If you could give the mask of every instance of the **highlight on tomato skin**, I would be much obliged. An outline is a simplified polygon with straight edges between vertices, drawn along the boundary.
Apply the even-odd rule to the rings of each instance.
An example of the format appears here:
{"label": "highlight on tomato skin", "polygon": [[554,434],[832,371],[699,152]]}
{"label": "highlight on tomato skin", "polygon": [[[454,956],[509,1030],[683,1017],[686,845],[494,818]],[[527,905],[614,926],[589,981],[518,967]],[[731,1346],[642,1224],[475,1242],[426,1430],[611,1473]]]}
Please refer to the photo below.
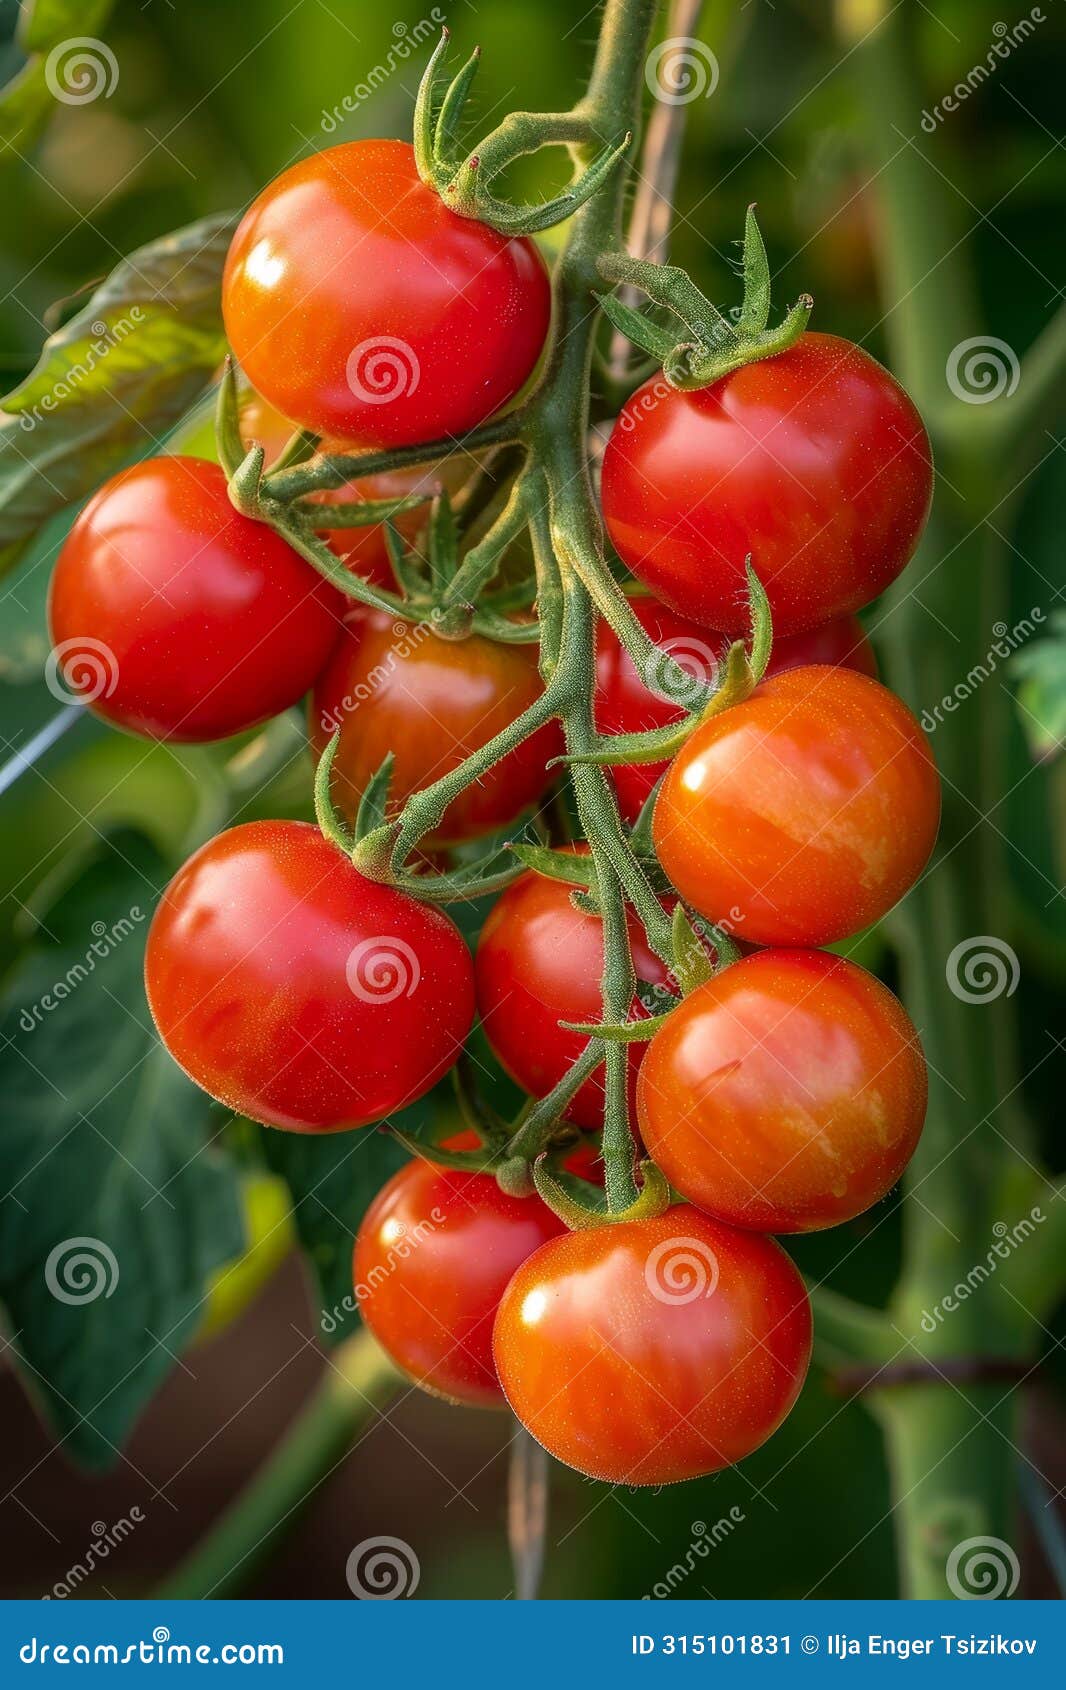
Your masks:
{"label": "highlight on tomato skin", "polygon": [[456,215],[418,175],[413,148],[403,141],[366,139],[326,148],[289,168],[260,192],[236,231],[227,259],[222,286],[224,322],[235,356],[255,389],[286,416],[321,435],[392,447],[462,435],[486,420],[518,393],[538,362],[550,326],[551,290],[546,266],[534,242],[526,237],[507,238],[481,222]]}
{"label": "highlight on tomato skin", "polygon": [[808,1294],[792,1261],[772,1239],[728,1227],[686,1204],[654,1218],[567,1233],[541,1247],[518,1268],[502,1299],[494,1330],[494,1355],[500,1381],[515,1415],[555,1458],[592,1478],[619,1485],[660,1485],[700,1477],[742,1460],[768,1439],[787,1417],[802,1387],[811,1355],[812,1325]]}
{"label": "highlight on tomato skin", "polygon": [[[643,677],[606,621],[601,620],[597,629],[595,715],[600,734],[626,734],[665,726],[682,719],[695,694],[696,687],[715,684],[730,638],[668,608],[649,595],[640,595],[628,600],[634,615],[656,645],[694,678],[693,692],[666,693],[661,664]],[[848,615],[798,634],[774,639],[767,677],[807,664],[833,664],[877,678],[877,659],[858,619]],[[668,768],[669,758],[656,762],[611,765],[611,774],[623,818],[632,826],[660,776]]]}
{"label": "highlight on tomato skin", "polygon": [[367,879],[312,824],[290,821],[257,821],[238,825],[212,839],[191,857],[165,890],[149,930],[144,971],[149,1005],[162,1042],[179,1065],[207,1092],[239,1115],[289,1131],[314,1134],[368,1125],[419,1099],[455,1064],[475,1016],[472,960],[450,916],[395,889]]}
{"label": "highlight on tomato skin", "polygon": [[900,384],[863,349],[834,335],[808,331],[789,350],[745,366],[704,389],[679,392],[654,376],[626,402],[610,437],[603,461],[602,502],[607,531],[622,561],[659,600],[704,625],[742,637],[748,622],[745,564],[748,555],[768,595],[777,635],[789,635],[863,608],[888,587],[913,556],[928,517],[933,485],[931,449],[921,417]]}
{"label": "highlight on tomato skin", "polygon": [[492,1356],[492,1329],[499,1302],[513,1273],[539,1245],[565,1231],[563,1224],[538,1196],[516,1197],[503,1193],[493,1175],[450,1169],[417,1158],[400,1169],[375,1197],[360,1226],[353,1257],[354,1294],[361,1316],[394,1363],[422,1389],[464,1406],[506,1408]]}
{"label": "highlight on tomato skin", "polygon": [[915,882],[933,851],[940,816],[940,782],[926,736],[904,703],[879,683],[850,670],[804,666],[761,683],[749,698],[698,726],[670,766],[657,801],[652,828],[659,861],[682,897],[711,921],[726,911],[736,936],[757,944],[817,947],[845,938],[880,919]]}
{"label": "highlight on tomato skin", "polygon": [[[361,605],[351,609],[334,650],[316,683],[309,705],[309,737],[317,757],[339,728],[340,737],[333,765],[333,794],[339,810],[354,818],[363,792],[389,752],[393,757],[389,802],[396,811],[414,793],[448,773],[507,726],[543,693],[536,645],[497,642],[476,633],[461,641],[444,640],[426,623],[410,622]],[[559,724],[554,718],[524,740],[454,801],[426,842],[429,846],[456,845],[504,827],[541,799],[556,777],[549,764],[565,750]]]}
{"label": "highlight on tomato skin", "polygon": [[182,744],[224,739],[262,723],[298,702],[308,691],[340,635],[344,601],[276,532],[234,510],[220,466],[195,457],[165,456],[146,459],[108,479],[78,516],[61,549],[50,584],[48,616],[58,678],[99,715],[125,730]]}
{"label": "highlight on tomato skin", "polygon": [[899,1000],[875,977],[842,958],[821,951],[766,949],[732,964],[685,998],[649,1044],[638,1078],[638,1119],[644,1147],[676,1190],[703,1210],[734,1226],[774,1233],[805,1232],[842,1224],[874,1206],[894,1187],[917,1145],[925,1115],[929,1077],[916,1030]]}

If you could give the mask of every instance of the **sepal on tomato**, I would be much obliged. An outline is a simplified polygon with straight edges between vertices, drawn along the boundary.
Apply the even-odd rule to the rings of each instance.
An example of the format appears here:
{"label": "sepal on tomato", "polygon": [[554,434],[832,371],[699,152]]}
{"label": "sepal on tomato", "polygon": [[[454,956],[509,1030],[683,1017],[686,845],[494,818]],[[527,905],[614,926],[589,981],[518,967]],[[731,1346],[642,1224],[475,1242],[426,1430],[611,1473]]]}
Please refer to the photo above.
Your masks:
{"label": "sepal on tomato", "polygon": [[512,113],[471,152],[459,147],[459,134],[464,109],[479,63],[480,51],[477,47],[438,100],[450,35],[446,27],[421,79],[415,106],[413,140],[418,175],[459,215],[480,221],[509,237],[533,235],[566,219],[597,192],[628,150],[632,140],[630,131],[616,144],[606,143],[563,191],[547,202],[511,205],[491,193],[491,182],[514,160],[550,145],[590,143],[598,139],[588,122],[573,113]]}
{"label": "sepal on tomato", "polygon": [[532,1168],[534,1187],[544,1203],[573,1231],[618,1223],[652,1219],[665,1212],[671,1201],[670,1186],[654,1162],[648,1159],[641,1161],[638,1170],[641,1177],[641,1185],[635,1200],[623,1209],[611,1211],[607,1209],[605,1196],[594,1187],[562,1170],[552,1171],[549,1155],[546,1151],[536,1158]]}
{"label": "sepal on tomato", "polygon": [[706,387],[745,365],[783,352],[804,333],[814,304],[810,294],[802,294],[777,327],[768,329],[770,306],[770,274],[765,246],[751,205],[747,213],[743,250],[744,299],[734,319],[720,311],[681,268],[633,258],[623,252],[602,255],[597,268],[606,281],[640,289],[655,305],[677,316],[689,333],[680,339],[646,310],[634,310],[612,295],[597,296],[602,308],[614,326],[661,365],[668,384],[686,391]]}

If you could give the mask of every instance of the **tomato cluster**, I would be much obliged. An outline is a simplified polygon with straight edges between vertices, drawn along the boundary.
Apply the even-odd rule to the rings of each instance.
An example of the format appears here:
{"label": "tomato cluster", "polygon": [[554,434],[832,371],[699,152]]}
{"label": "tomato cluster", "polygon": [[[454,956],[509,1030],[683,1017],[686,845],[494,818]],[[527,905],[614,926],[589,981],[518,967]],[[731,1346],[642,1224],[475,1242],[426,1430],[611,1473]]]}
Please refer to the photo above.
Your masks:
{"label": "tomato cluster", "polygon": [[[939,780],[917,721],[883,685],[856,613],[898,575],[914,548],[928,509],[932,473],[924,429],[905,393],[865,352],[827,335],[804,334],[791,348],[690,393],[653,381],[622,408],[603,460],[602,511],[617,553],[650,595],[630,599],[634,621],[673,664],[645,674],[604,624],[597,635],[593,713],[602,736],[681,724],[692,700],[660,679],[690,672],[696,697],[745,623],[746,560],[765,585],[778,638],[767,675],[744,699],[698,720],[671,761],[614,767],[621,816],[632,825],[660,779],[652,826],[662,910],[706,919],[704,966],[685,991],[632,907],[627,912],[636,1022],[650,1017],[647,1040],[628,1044],[628,1094],[642,1146],[683,1202],[637,1219],[585,1208],[594,1223],[569,1231],[544,1199],[481,1164],[414,1160],[370,1205],[354,1248],[355,1293],[365,1319],[399,1368],[429,1391],[469,1405],[506,1404],[560,1460],[610,1482],[658,1484],[713,1471],[755,1450],[790,1412],[812,1347],[810,1303],[795,1266],[771,1237],[845,1222],[885,1197],[912,1153],[923,1123],[927,1078],[914,1027],[886,986],[823,947],[879,920],[921,873],[937,832]],[[549,330],[551,288],[536,246],[449,211],[401,142],[362,141],[329,150],[288,170],[251,206],[232,243],[222,293],[229,340],[255,391],[241,425],[275,459],[295,424],[319,434],[322,452],[424,444],[432,463],[310,494],[300,518],[356,576],[394,597],[352,604],[337,587],[336,563],[318,571],[272,525],[235,507],[218,463],[157,456],[116,475],[80,513],[55,569],[49,615],[61,673],[111,723],[168,741],[206,741],[241,733],[307,698],[312,750],[333,749],[330,827],[289,820],[243,822],[203,844],[166,888],[147,939],[146,990],[160,1037],[177,1062],[225,1107],[272,1127],[313,1135],[376,1124],[426,1094],[458,1060],[477,1013],[500,1063],[534,1100],[563,1083],[603,1015],[604,931],[585,843],[558,847],[550,874],[528,869],[497,898],[475,953],[415,874],[361,872],[340,842],[389,757],[388,815],[492,742],[543,695],[537,645],[440,624],[407,601],[382,526],[329,526],[331,505],[439,489],[454,473],[446,445],[511,402],[535,370]],[[545,799],[565,745],[552,717],[456,792],[423,844],[438,855],[505,828]],[[604,1080],[595,1071],[569,1096],[557,1146],[604,1124]],[[602,1179],[597,1140],[587,1137],[570,1172]],[[417,549],[426,513],[404,510],[397,528]],[[76,662],[80,650],[106,655],[105,676]]]}

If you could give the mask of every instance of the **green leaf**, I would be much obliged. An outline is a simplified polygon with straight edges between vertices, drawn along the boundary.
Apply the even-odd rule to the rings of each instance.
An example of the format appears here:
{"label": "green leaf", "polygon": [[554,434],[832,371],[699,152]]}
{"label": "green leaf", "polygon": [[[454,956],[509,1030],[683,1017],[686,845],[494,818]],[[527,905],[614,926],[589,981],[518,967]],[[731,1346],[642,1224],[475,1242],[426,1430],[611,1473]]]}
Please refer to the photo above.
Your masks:
{"label": "green leaf", "polygon": [[0,567],[10,562],[43,521],[91,490],[143,446],[146,436],[163,435],[202,391],[225,349],[219,298],[221,272],[236,218],[227,215],[209,218],[139,249],[117,267],[80,312],[48,339],[35,369],[2,403],[6,416],[0,421]]}
{"label": "green leaf", "polygon": [[73,37],[88,36],[101,28],[114,8],[115,0],[31,0],[21,8],[18,33],[19,42],[27,52],[46,52],[52,47]]}
{"label": "green leaf", "polygon": [[38,133],[65,92],[71,105],[114,92],[120,73],[113,51],[95,35],[114,8],[114,0],[29,0],[20,10],[17,41],[30,58],[0,90],[0,160],[18,158]]}
{"label": "green leaf", "polygon": [[[316,1324],[325,1342],[338,1343],[358,1325],[357,1301],[353,1295],[352,1256],[356,1234],[366,1209],[380,1188],[409,1157],[384,1129],[372,1128],[318,1136],[296,1134],[260,1128],[264,1160],[290,1187],[296,1233],[314,1276],[312,1295]],[[428,1099],[395,1117],[396,1125],[413,1137],[433,1105]]]}
{"label": "green leaf", "polygon": [[0,1234],[0,1288],[26,1383],[73,1458],[93,1467],[112,1462],[136,1418],[200,1322],[206,1281],[217,1266],[242,1251],[243,1236],[236,1180],[229,1162],[209,1145],[213,1105],[177,1069],[155,1039],[143,994],[143,952],[149,914],[169,870],[144,835],[124,829],[94,846],[88,859],[69,870],[42,912],[27,951],[10,979],[0,1012],[0,1088],[6,1104],[0,1144],[0,1187],[6,1194]]}
{"label": "green leaf", "polygon": [[1047,760],[1060,753],[1066,740],[1066,614],[1060,611],[1052,617],[1050,634],[1013,658],[1012,671],[1020,681],[1017,692],[1017,700],[1023,726],[1033,754],[1038,760]]}
{"label": "green leaf", "polygon": [[390,750],[368,783],[359,803],[355,824],[355,839],[360,840],[373,831],[385,825],[388,811],[388,798],[394,763],[394,755]]}

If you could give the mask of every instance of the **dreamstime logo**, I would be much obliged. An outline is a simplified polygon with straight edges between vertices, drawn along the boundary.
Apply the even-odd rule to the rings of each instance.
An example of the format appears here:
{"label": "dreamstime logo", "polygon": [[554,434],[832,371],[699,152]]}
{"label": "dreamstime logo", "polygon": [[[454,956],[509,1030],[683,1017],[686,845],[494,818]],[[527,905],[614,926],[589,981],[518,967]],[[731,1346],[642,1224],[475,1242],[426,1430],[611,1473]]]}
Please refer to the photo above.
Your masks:
{"label": "dreamstime logo", "polygon": [[395,639],[382,660],[374,665],[356,685],[345,693],[341,700],[319,718],[322,732],[329,737],[341,729],[347,716],[362,703],[370,700],[397,670],[402,662],[416,652],[440,620],[442,613],[440,606],[434,606],[425,620],[414,624],[401,620],[394,622],[392,630]]}
{"label": "dreamstime logo", "polygon": [[649,90],[657,100],[670,105],[684,105],[702,97],[710,98],[718,84],[720,72],[717,57],[705,43],[693,37],[671,37],[654,48],[646,61],[645,78]]}
{"label": "dreamstime logo", "polygon": [[664,1239],[650,1251],[645,1267],[645,1282],[655,1299],[666,1304],[688,1304],[698,1299],[711,1297],[718,1286],[719,1266],[716,1254],[701,1240],[687,1236]]}
{"label": "dreamstime logo", "polygon": [[1020,1564],[1014,1549],[1000,1538],[988,1536],[977,1536],[961,1541],[950,1553],[946,1567],[946,1581],[955,1596],[963,1600],[992,1600],[1011,1597],[1017,1587],[1020,1577]]}
{"label": "dreamstime logo", "polygon": [[[718,662],[716,654],[706,643],[690,636],[679,636],[657,644],[645,667],[644,680],[648,688],[666,701],[689,708],[699,701],[706,689],[717,682]],[[683,673],[684,679],[671,669],[671,661]]]}
{"label": "dreamstime logo", "polygon": [[62,642],[50,652],[45,668],[45,682],[52,695],[62,704],[80,703],[89,704],[103,697],[108,699],[114,692],[120,679],[117,656],[105,643],[90,636],[77,636]]}
{"label": "dreamstime logo", "polygon": [[44,1276],[47,1287],[56,1299],[69,1305],[79,1305],[95,1301],[100,1297],[111,1298],[119,1279],[119,1265],[113,1252],[102,1240],[92,1237],[77,1237],[64,1240],[54,1247],[46,1260]]}
{"label": "dreamstime logo", "polygon": [[101,97],[109,98],[114,92],[119,80],[119,67],[114,52],[102,41],[92,37],[74,37],[58,43],[48,54],[45,64],[45,81],[52,96],[62,103],[74,106],[90,103]]}
{"label": "dreamstime logo", "polygon": [[438,6],[430,8],[429,15],[411,26],[401,21],[393,22],[392,29],[394,40],[385,57],[385,62],[374,65],[362,80],[330,110],[322,110],[319,125],[325,133],[332,134],[340,127],[344,117],[353,113],[366,101],[371,98],[430,36],[445,23],[445,15]]}
{"label": "dreamstime logo", "polygon": [[1009,944],[993,935],[977,935],[960,941],[950,952],[946,964],[946,979],[952,994],[962,1001],[973,1004],[994,1001],[1003,996],[1013,996],[1020,979],[1020,961]]}
{"label": "dreamstime logo", "polygon": [[1032,6],[1029,15],[1020,19],[1012,26],[1001,20],[994,24],[992,32],[994,38],[983,61],[978,61],[961,80],[930,109],[922,110],[921,128],[932,135],[946,115],[956,112],[964,102],[995,74],[1003,60],[1008,59],[1015,48],[1025,43],[1035,32],[1036,26],[1047,20],[1041,6]]}
{"label": "dreamstime logo", "polygon": [[145,919],[145,913],[139,905],[133,905],[128,914],[110,925],[99,918],[90,926],[93,937],[82,958],[74,962],[63,977],[54,981],[51,987],[33,1004],[22,1008],[19,1019],[19,1026],[26,1034],[33,1031],[95,971],[98,962],[105,960]]}
{"label": "dreamstime logo", "polygon": [[354,1595],[361,1600],[394,1600],[412,1596],[418,1587],[420,1576],[420,1563],[413,1549],[403,1540],[390,1536],[382,1536],[361,1541],[351,1552],[346,1562],[346,1580]]}
{"label": "dreamstime logo", "polygon": [[377,936],[359,942],[349,954],[344,972],[351,992],[364,1003],[385,1004],[414,995],[421,977],[421,965],[413,948],[404,939],[393,936]]}
{"label": "dreamstime logo", "polygon": [[1021,372],[1018,356],[1007,342],[993,336],[975,336],[956,344],[948,358],[946,368],[947,385],[954,396],[966,404],[984,405],[1001,397],[1013,395],[1018,386]]}
{"label": "dreamstime logo", "polygon": [[697,1562],[704,1559],[747,1518],[739,1506],[733,1505],[726,1516],[721,1517],[709,1527],[704,1520],[693,1521],[691,1527],[692,1539],[683,1559],[673,1564],[642,1599],[647,1600],[667,1598],[696,1568]]}
{"label": "dreamstime logo", "polygon": [[146,1517],[139,1505],[133,1505],[128,1514],[109,1526],[104,1520],[93,1521],[91,1528],[92,1539],[80,1560],[67,1570],[63,1578],[55,1583],[41,1600],[64,1599],[70,1596],[78,1586],[87,1580],[103,1561],[107,1559],[113,1549],[118,1548],[123,1542]]}
{"label": "dreamstime logo", "polygon": [[1026,616],[1022,617],[1011,627],[1004,621],[994,623],[991,630],[993,637],[983,658],[974,664],[963,679],[957,682],[951,692],[944,695],[937,704],[922,711],[921,726],[930,735],[944,722],[945,715],[951,715],[983,684],[997,672],[999,665],[1015,654],[1022,645],[1032,637],[1046,620],[1044,610],[1035,605]]}
{"label": "dreamstime logo", "polygon": [[446,1219],[445,1211],[434,1205],[428,1217],[420,1220],[410,1229],[401,1221],[389,1235],[389,1248],[385,1259],[374,1264],[363,1281],[355,1281],[351,1295],[346,1296],[329,1311],[323,1311],[320,1320],[322,1330],[328,1334],[335,1333],[346,1317],[353,1314],[391,1275],[399,1264],[407,1260],[413,1253]]}
{"label": "dreamstime logo", "polygon": [[1013,1253],[1030,1239],[1047,1218],[1039,1205],[1034,1205],[1030,1212],[1012,1225],[997,1220],[992,1227],[993,1240],[982,1261],[975,1262],[964,1276],[929,1309],[923,1309],[920,1322],[923,1331],[932,1334],[947,1317],[952,1314],[998,1272],[1000,1263],[1009,1260]]}
{"label": "dreamstime logo", "polygon": [[396,337],[383,335],[365,340],[355,347],[347,359],[346,374],[349,387],[355,397],[367,404],[385,404],[414,393],[419,385],[421,373],[419,360],[413,348],[405,341]]}
{"label": "dreamstime logo", "polygon": [[138,304],[133,304],[125,315],[110,323],[102,318],[93,320],[88,327],[92,337],[82,354],[66,366],[63,376],[32,406],[18,412],[20,428],[29,433],[71,398],[114,348],[122,344],[145,320],[145,310]]}

